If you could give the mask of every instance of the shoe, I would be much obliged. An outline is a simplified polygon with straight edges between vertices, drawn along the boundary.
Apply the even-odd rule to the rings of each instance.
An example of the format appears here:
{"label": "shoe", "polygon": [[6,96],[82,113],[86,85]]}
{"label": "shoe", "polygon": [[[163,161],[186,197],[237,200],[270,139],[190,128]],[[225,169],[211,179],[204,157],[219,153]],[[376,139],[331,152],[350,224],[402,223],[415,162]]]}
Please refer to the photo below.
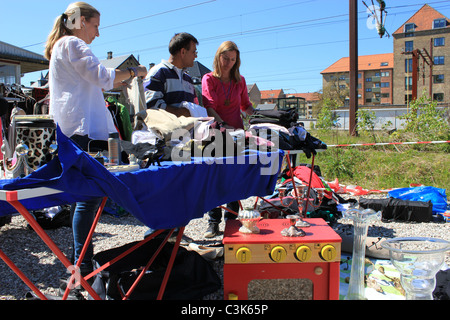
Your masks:
{"label": "shoe", "polygon": [[216,223],[210,223],[208,226],[208,228],[205,233],[204,236],[206,238],[212,238],[218,235],[219,233],[219,225]]}

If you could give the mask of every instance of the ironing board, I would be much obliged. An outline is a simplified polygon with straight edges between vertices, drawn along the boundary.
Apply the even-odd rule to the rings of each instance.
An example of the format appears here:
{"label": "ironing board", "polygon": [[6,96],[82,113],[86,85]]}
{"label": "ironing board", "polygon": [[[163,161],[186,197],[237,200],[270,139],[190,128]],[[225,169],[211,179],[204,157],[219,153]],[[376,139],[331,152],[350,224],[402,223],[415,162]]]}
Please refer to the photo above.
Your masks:
{"label": "ironing board", "polygon": [[[165,230],[171,230],[162,245],[167,241],[174,229],[180,228],[158,298],[162,298],[164,290],[185,226],[193,219],[202,217],[204,213],[222,204],[254,196],[263,196],[273,193],[284,152],[262,153],[258,152],[242,155],[243,159],[232,161],[217,161],[213,159],[177,163],[168,162],[133,172],[110,172],[102,165],[80,149],[57,128],[57,136],[59,151],[59,157],[24,178],[0,181],[0,217],[19,212],[58,258],[66,268],[73,269],[70,262],[35,220],[29,211],[101,197],[103,200],[96,217],[86,244],[90,241],[108,197],[129,212],[145,225],[159,231],[140,242],[136,247],[140,246]],[[0,249],[0,257],[36,294],[41,299],[46,299],[45,295],[24,275]],[[77,277],[76,270],[72,273],[93,299],[101,299],[86,281],[125,255],[121,255],[86,277]],[[273,166],[270,174],[263,170]],[[154,258],[152,256],[147,269]],[[67,298],[68,289],[63,298]]]}

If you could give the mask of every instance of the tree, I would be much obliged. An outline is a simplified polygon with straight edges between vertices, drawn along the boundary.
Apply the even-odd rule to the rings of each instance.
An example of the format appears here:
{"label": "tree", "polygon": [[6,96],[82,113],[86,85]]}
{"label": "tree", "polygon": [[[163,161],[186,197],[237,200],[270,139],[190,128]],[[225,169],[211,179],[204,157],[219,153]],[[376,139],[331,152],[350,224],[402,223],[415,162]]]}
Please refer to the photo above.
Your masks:
{"label": "tree", "polygon": [[323,91],[322,95],[323,99],[328,99],[328,102],[334,104],[333,107],[341,107],[345,105],[345,101],[349,96],[349,87],[347,84],[348,74],[344,73],[339,73],[328,77],[326,82],[323,87]]}

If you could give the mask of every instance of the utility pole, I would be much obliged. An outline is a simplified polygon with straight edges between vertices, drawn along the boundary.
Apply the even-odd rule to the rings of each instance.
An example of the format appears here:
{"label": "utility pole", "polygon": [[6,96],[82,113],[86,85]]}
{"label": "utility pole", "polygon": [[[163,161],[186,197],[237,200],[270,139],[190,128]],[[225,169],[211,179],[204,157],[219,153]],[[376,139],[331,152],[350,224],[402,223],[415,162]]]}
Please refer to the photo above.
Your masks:
{"label": "utility pole", "polygon": [[350,59],[349,82],[349,134],[352,136],[357,136],[357,122],[358,100],[357,92],[358,76],[358,32],[357,17],[358,7],[357,0],[349,0],[349,19]]}

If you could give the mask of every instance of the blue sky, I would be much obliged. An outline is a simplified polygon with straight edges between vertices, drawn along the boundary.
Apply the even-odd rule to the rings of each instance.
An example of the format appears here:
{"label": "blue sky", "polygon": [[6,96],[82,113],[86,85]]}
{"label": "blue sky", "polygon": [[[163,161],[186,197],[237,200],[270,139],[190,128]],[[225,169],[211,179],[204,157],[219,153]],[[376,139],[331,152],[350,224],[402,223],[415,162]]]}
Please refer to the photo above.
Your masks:
{"label": "blue sky", "polygon": [[[147,0],[93,0],[87,1],[101,12],[100,36],[91,45],[93,52],[101,59],[105,59],[109,50],[116,56],[133,54],[144,65],[158,63],[169,56],[167,47],[171,37],[178,32],[191,32],[199,41],[197,60],[211,69],[214,55],[218,47],[223,41],[232,40],[240,47],[242,61],[241,72],[249,84],[256,83],[260,90],[282,89],[287,93],[315,92],[321,89],[322,83],[320,72],[342,57],[349,56],[349,38],[348,23],[349,1],[342,0]],[[71,1],[51,0],[26,0],[8,1],[2,0],[2,16],[0,26],[3,31],[0,40],[31,51],[42,54],[46,39],[56,17],[65,11]],[[393,52],[393,36],[380,38],[371,26],[366,7],[362,0],[358,2],[359,55],[377,54]],[[416,0],[385,0],[388,13],[385,28],[391,34],[427,2]],[[429,0],[428,4],[446,16],[450,18],[450,1]],[[41,75],[33,73],[22,77],[22,84],[27,85]],[[364,0],[367,5],[372,5],[372,0]]]}

